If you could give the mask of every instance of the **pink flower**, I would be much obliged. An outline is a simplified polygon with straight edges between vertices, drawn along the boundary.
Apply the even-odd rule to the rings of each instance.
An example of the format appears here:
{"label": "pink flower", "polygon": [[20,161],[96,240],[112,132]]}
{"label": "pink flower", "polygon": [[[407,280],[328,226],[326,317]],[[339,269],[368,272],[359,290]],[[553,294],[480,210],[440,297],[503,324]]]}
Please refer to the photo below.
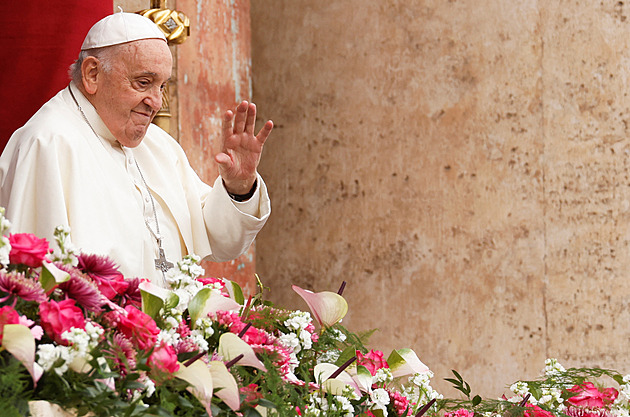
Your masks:
{"label": "pink flower", "polygon": [[524,417],[556,417],[551,413],[543,409],[536,405],[532,405],[531,403],[527,403],[525,407],[527,408],[524,412]]}
{"label": "pink flower", "polygon": [[[394,407],[398,416],[406,416],[411,414],[410,404],[408,398],[398,392],[394,391],[389,391],[390,402]],[[466,414],[458,415],[460,414],[455,414],[451,416],[448,416],[448,412],[444,417],[473,417],[474,413]],[[458,410],[456,413],[461,410]]]}
{"label": "pink flower", "polygon": [[5,324],[19,324],[20,320],[19,315],[15,309],[9,306],[5,306],[0,309],[0,343],[2,342],[3,332]]}
{"label": "pink flower", "polygon": [[462,408],[452,412],[445,413],[444,417],[472,417],[474,416],[474,412]]}
{"label": "pink flower", "polygon": [[74,299],[80,305],[90,311],[97,312],[101,312],[101,306],[107,303],[107,299],[99,290],[95,282],[79,270],[70,266],[58,263],[54,264],[60,269],[69,273],[70,279],[59,284],[58,288],[64,292],[68,298]]}
{"label": "pink flower", "polygon": [[131,283],[126,281],[122,273],[118,272],[118,267],[114,261],[105,256],[90,254],[81,254],[78,258],[78,265],[81,270],[94,280],[100,290],[107,298],[111,300],[116,296],[125,293]]}
{"label": "pink flower", "polygon": [[130,305],[125,308],[126,314],[120,314],[117,328],[139,348],[145,350],[147,350],[155,344],[159,330],[155,322],[152,318],[135,307]]}
{"label": "pink flower", "polygon": [[592,382],[585,382],[579,385],[576,385],[566,391],[576,394],[566,400],[570,403],[575,406],[589,408],[601,408],[613,402],[618,397],[618,391],[613,388],[608,388],[601,390],[596,387]]}
{"label": "pink flower", "polygon": [[64,332],[72,328],[85,329],[85,320],[82,310],[75,305],[75,301],[71,299],[66,299],[58,303],[53,300],[46,302],[40,304],[40,311],[41,325],[48,336],[59,344],[67,345],[67,341],[61,337]]}
{"label": "pink flower", "polygon": [[21,324],[29,328],[30,329],[34,339],[39,340],[40,340],[43,335],[43,331],[42,327],[38,325],[33,325],[36,323],[25,316],[20,316],[19,319],[19,324]]}
{"label": "pink flower", "polygon": [[21,233],[17,234],[12,234],[8,236],[11,246],[11,250],[9,256],[11,264],[23,264],[34,268],[42,266],[42,262],[50,251],[48,241],[45,239],[41,239],[32,234],[26,233]]}
{"label": "pink flower", "polygon": [[220,284],[220,288],[222,291],[225,287],[225,282],[218,278],[208,277],[200,277],[196,279],[204,285]]}
{"label": "pink flower", "polygon": [[260,392],[258,384],[252,383],[248,385],[241,387],[240,390],[241,395],[244,396],[243,403],[253,403],[259,399],[263,398],[262,392]]}
{"label": "pink flower", "polygon": [[357,364],[364,366],[368,369],[373,376],[375,375],[377,370],[383,368],[389,368],[389,366],[384,358],[383,352],[378,350],[371,350],[364,356],[360,351],[356,350],[357,360]]}
{"label": "pink flower", "polygon": [[46,301],[47,299],[45,292],[39,282],[27,277],[23,274],[14,272],[6,273],[0,270],[0,293],[5,293],[8,295],[0,300],[1,301],[6,301],[10,296],[20,298],[26,301],[34,301],[40,303]]}
{"label": "pink flower", "polygon": [[161,372],[171,374],[179,370],[178,358],[175,349],[171,346],[163,342],[152,352],[152,353],[148,359],[147,364],[152,370]]}

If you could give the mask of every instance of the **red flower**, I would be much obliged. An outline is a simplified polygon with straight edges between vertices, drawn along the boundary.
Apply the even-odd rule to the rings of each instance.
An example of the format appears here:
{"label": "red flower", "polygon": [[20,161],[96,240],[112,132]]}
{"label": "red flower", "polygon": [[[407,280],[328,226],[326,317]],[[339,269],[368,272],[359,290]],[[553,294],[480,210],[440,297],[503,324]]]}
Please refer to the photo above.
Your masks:
{"label": "red flower", "polygon": [[0,309],[0,343],[2,342],[4,326],[6,324],[19,324],[20,319],[19,315],[16,310],[9,306],[5,306]]}
{"label": "red flower", "polygon": [[75,305],[75,301],[71,299],[66,299],[58,303],[53,300],[46,302],[40,303],[40,311],[41,325],[45,332],[56,342],[60,344],[67,345],[67,341],[61,337],[62,333],[73,328],[85,329],[85,321],[82,310]]}
{"label": "red flower", "polygon": [[389,368],[389,366],[384,358],[383,352],[378,350],[371,350],[364,356],[360,351],[356,350],[357,360],[357,364],[364,366],[370,371],[371,375],[375,375],[377,370],[383,368]]}
{"label": "red flower", "polygon": [[117,328],[139,348],[145,350],[147,350],[155,344],[159,330],[155,322],[152,318],[135,307],[129,305],[125,308],[126,314],[120,314]]}
{"label": "red flower", "polygon": [[[392,391],[388,391],[390,398],[390,402],[394,407],[398,416],[406,416],[411,414],[411,410],[409,406],[409,402],[408,398],[398,392]],[[464,414],[455,414],[462,410],[459,410],[454,413],[450,413],[455,415],[449,417],[473,417],[473,413],[470,413],[470,415]],[[449,413],[447,413],[446,417]]]}
{"label": "red flower", "polygon": [[250,384],[240,388],[240,393],[245,397],[242,402],[249,403],[253,403],[259,399],[263,398],[262,392],[260,392],[258,385],[254,383]]}
{"label": "red flower", "polygon": [[96,282],[99,290],[110,300],[120,294],[124,294],[129,287],[130,283],[126,281],[122,273],[118,272],[118,267],[114,261],[105,256],[89,254],[81,254],[78,258],[78,265],[80,269]]}
{"label": "red flower", "polygon": [[556,417],[551,413],[543,409],[536,405],[532,405],[531,403],[527,403],[526,405],[526,409],[524,412],[524,417]]}
{"label": "red flower", "polygon": [[161,343],[160,346],[155,349],[147,360],[147,364],[152,370],[171,374],[179,370],[179,366],[175,349],[171,346],[165,343]]}
{"label": "red flower", "polygon": [[575,406],[589,408],[601,408],[613,402],[618,397],[618,391],[613,388],[608,388],[601,390],[594,386],[593,382],[585,382],[579,385],[576,385],[566,391],[576,394],[566,400],[570,403]]}
{"label": "red flower", "polygon": [[472,417],[474,416],[474,412],[462,408],[457,410],[453,412],[445,413],[444,417]]}
{"label": "red flower", "polygon": [[27,277],[23,274],[14,272],[6,273],[0,270],[0,293],[5,293],[8,295],[0,299],[0,302],[8,300],[11,297],[17,297],[27,301],[34,301],[40,303],[47,300],[45,293],[39,281]]}
{"label": "red flower", "polygon": [[48,240],[44,239],[41,239],[32,234],[26,233],[22,233],[18,234],[12,234],[8,236],[11,246],[11,250],[9,256],[11,264],[23,264],[32,267],[40,267],[47,254],[50,252]]}

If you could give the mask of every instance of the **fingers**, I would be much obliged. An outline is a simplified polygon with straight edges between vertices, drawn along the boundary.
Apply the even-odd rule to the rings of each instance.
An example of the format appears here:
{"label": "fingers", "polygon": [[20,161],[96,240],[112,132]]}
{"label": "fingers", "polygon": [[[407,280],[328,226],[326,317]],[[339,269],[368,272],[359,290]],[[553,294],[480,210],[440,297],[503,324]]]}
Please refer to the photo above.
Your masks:
{"label": "fingers", "polygon": [[[234,121],[234,126],[233,133],[238,134],[246,131],[246,125],[249,121],[249,109],[250,105],[247,101],[243,101],[236,107],[236,113]],[[254,115],[255,117],[255,110]]]}
{"label": "fingers", "polygon": [[224,115],[222,129],[222,135],[224,143],[233,133],[233,124],[232,122],[234,117],[234,113],[230,110],[227,110]]}
{"label": "fingers", "polygon": [[273,122],[270,120],[265,123],[265,124],[261,129],[256,137],[258,141],[263,145],[269,136],[273,128]]}

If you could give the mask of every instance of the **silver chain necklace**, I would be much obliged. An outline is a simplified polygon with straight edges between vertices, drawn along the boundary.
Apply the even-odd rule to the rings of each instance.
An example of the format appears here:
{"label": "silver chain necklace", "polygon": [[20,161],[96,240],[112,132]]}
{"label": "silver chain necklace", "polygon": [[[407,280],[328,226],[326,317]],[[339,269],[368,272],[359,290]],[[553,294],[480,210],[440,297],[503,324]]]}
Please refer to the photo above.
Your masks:
{"label": "silver chain necklace", "polygon": [[[158,245],[158,256],[154,261],[156,269],[162,272],[162,274],[164,281],[164,285],[166,285],[165,273],[174,266],[172,262],[168,261],[162,246],[162,238],[160,234],[159,224],[157,214],[154,198],[151,193],[147,183],[135,157],[134,158],[134,162],[147,192],[149,196],[156,225],[156,231],[153,230],[145,217],[144,221],[146,226],[153,237],[155,238]],[[100,137],[90,123],[74,95],[70,86],[69,87],[69,91],[78,109],[87,125],[88,125],[99,141],[101,140]]]}

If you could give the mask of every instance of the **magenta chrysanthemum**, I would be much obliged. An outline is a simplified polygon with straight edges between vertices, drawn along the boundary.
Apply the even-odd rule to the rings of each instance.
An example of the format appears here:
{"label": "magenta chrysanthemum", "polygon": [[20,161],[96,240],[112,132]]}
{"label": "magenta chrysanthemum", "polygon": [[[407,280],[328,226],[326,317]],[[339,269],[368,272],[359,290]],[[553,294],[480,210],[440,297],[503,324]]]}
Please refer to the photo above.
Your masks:
{"label": "magenta chrysanthemum", "polygon": [[69,280],[58,285],[58,288],[64,292],[69,298],[73,299],[79,304],[88,310],[96,312],[101,312],[101,306],[107,302],[107,298],[100,292],[95,282],[87,276],[76,269],[62,264],[56,264],[57,267],[70,274],[70,278]]}
{"label": "magenta chrysanthemum", "polygon": [[130,370],[136,369],[136,352],[132,342],[121,333],[117,333],[114,335],[112,343],[109,348],[104,349],[105,357],[111,360],[114,364],[114,369],[119,372],[122,378],[126,376]]}
{"label": "magenta chrysanthemum", "polygon": [[121,274],[118,270],[118,265],[110,257],[93,254],[83,254],[83,253],[78,256],[78,267],[92,278],[109,279],[114,279]]}
{"label": "magenta chrysanthemum", "polygon": [[[5,301],[11,297],[17,297],[27,301],[33,301],[41,303],[47,300],[46,294],[41,285],[38,281],[26,277],[24,274],[12,272],[10,273],[0,272],[0,297],[1,295],[0,301]],[[6,297],[3,293],[7,294]]]}
{"label": "magenta chrysanthemum", "polygon": [[581,407],[569,406],[564,413],[568,416],[575,417],[611,417],[612,413],[605,408],[583,408]]}

